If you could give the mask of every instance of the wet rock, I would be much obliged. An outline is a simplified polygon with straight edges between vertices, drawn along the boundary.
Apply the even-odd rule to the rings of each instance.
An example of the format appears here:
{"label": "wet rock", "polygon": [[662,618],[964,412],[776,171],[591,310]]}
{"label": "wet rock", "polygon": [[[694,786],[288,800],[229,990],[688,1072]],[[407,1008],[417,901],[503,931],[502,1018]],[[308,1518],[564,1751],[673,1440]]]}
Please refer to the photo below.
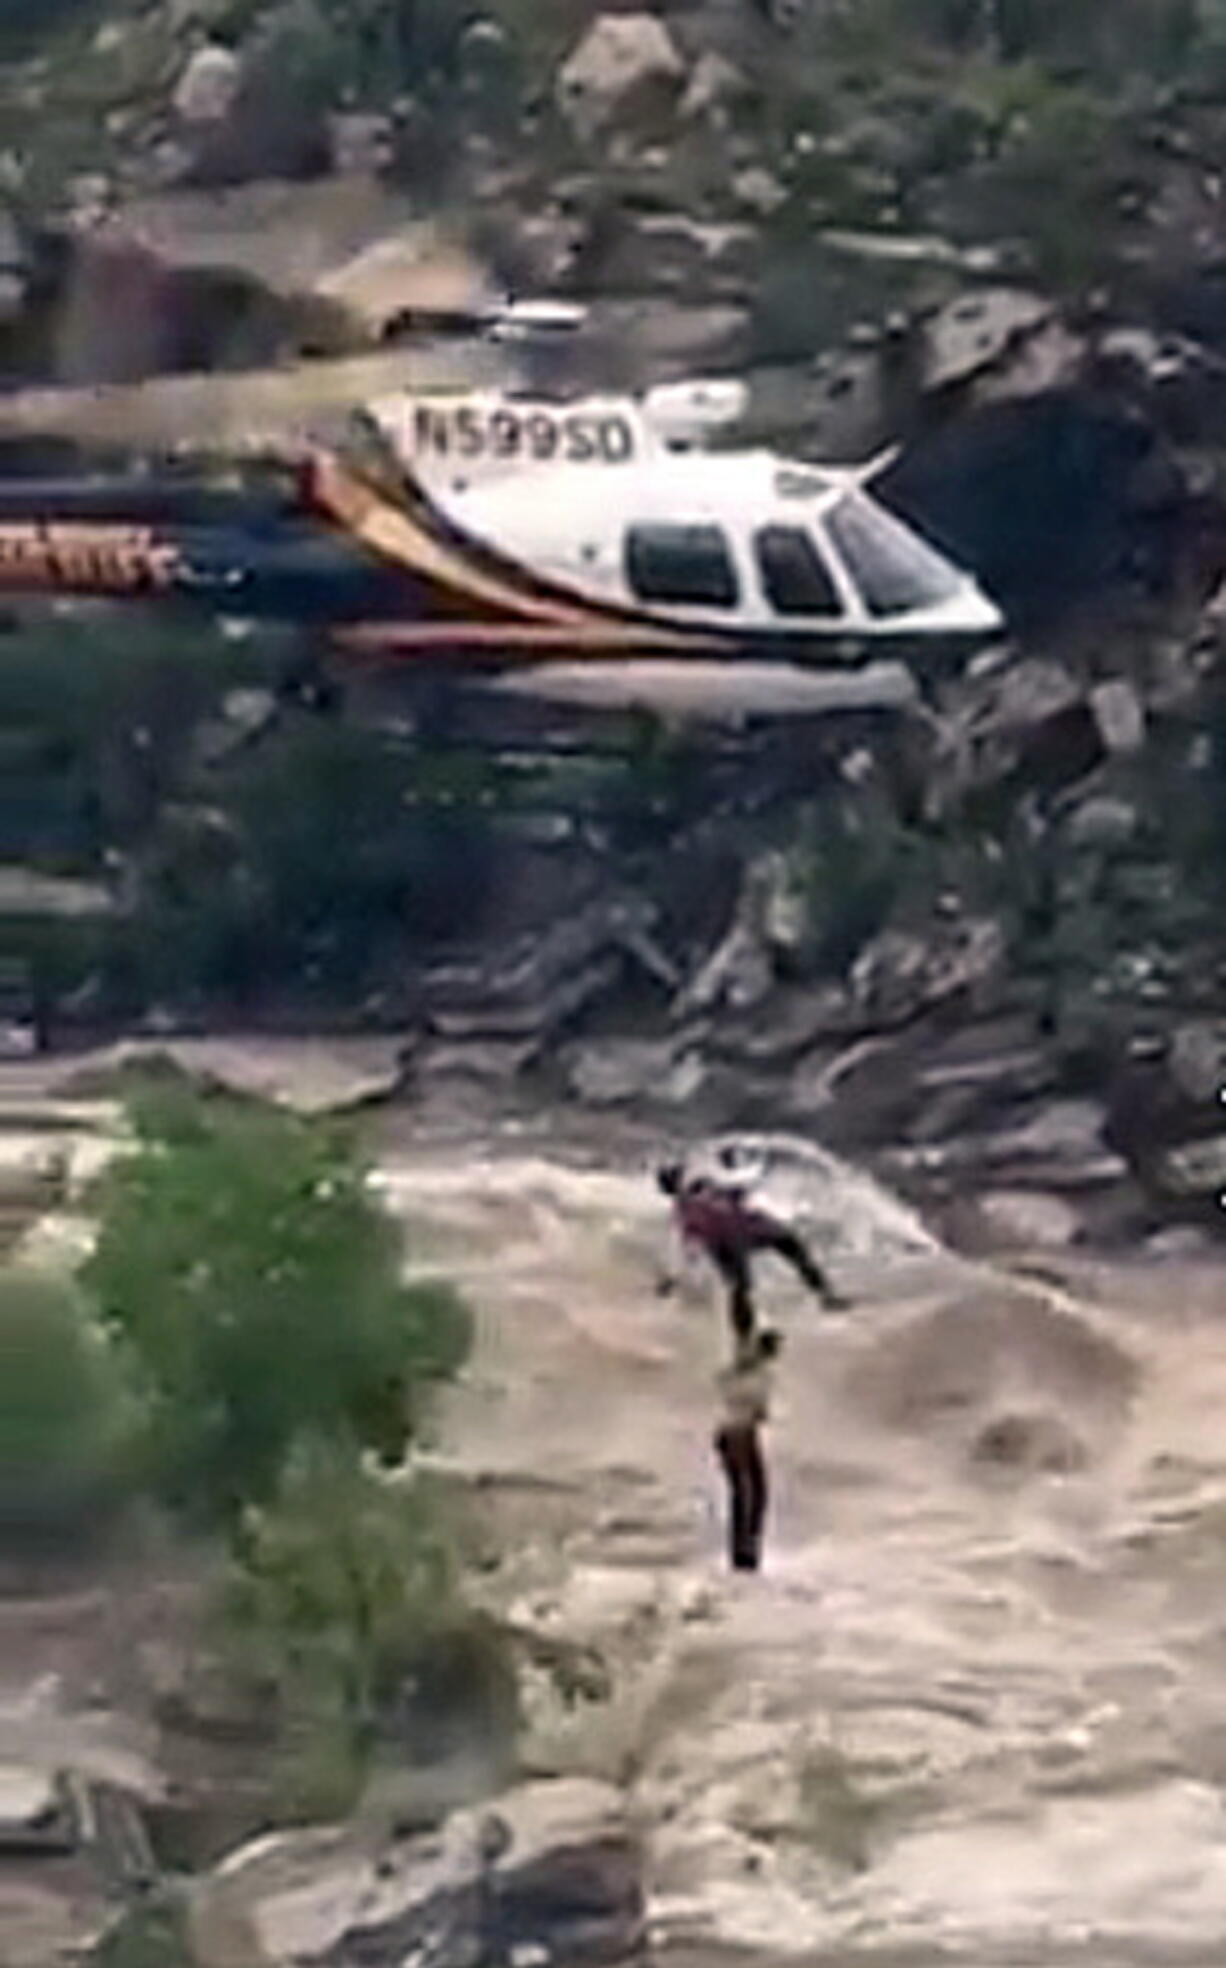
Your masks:
{"label": "wet rock", "polygon": [[542,1968],[581,1968],[581,1964],[620,1963],[640,1958],[646,1941],[640,1853],[618,1790],[578,1778],[524,1784],[482,1808],[454,1813],[438,1835],[406,1839],[373,1857],[341,1834],[301,1832],[261,1839],[224,1862],[203,1889],[215,1912],[224,1907],[246,1921],[269,1960],[335,1967],[360,1959],[369,1968],[400,1968],[403,1962],[437,1958],[457,1965],[496,1960],[540,1962]]}
{"label": "wet rock", "polygon": [[589,139],[612,128],[633,127],[640,132],[657,124],[675,101],[684,77],[684,65],[665,24],[655,15],[644,13],[599,16],[560,68],[555,91],[560,110],[577,134]]}
{"label": "wet rock", "polygon": [[1005,936],[1000,924],[990,918],[967,918],[937,926],[925,937],[891,928],[872,940],[854,961],[849,981],[853,1007],[862,1022],[876,1029],[907,1023],[920,1012],[964,995],[978,1008],[986,1008],[986,997],[1000,972],[1005,953]]}

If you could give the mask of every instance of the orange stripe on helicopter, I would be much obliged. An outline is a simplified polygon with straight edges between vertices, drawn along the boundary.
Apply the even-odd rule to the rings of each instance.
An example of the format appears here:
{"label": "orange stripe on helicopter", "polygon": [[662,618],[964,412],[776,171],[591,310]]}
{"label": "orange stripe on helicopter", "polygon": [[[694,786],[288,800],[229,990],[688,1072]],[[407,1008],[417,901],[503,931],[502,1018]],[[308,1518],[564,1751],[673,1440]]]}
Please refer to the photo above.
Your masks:
{"label": "orange stripe on helicopter", "polygon": [[[468,622],[445,633],[445,625],[406,624],[384,631],[374,624],[357,630],[362,646],[412,650],[443,646],[494,647],[495,633],[502,633],[508,649],[529,647],[529,637],[508,634],[517,621],[534,625],[539,648],[581,648],[612,652],[634,649],[653,652],[727,648],[727,635],[658,622],[649,612],[561,591],[479,542],[452,544],[440,540],[409,511],[394,504],[328,454],[317,454],[311,465],[310,487],[313,500],[344,530],[384,558],[445,590],[462,608],[499,616],[489,637],[474,635]],[[434,514],[428,495],[410,479],[407,490],[418,499],[428,520]]]}
{"label": "orange stripe on helicopter", "polygon": [[463,601],[542,623],[574,627],[590,619],[590,612],[564,603],[522,594],[509,584],[473,568],[463,555],[438,544],[407,512],[397,508],[327,455],[320,454],[312,461],[311,490],[316,501],[343,529],[383,558],[393,560],[410,572],[457,594]]}

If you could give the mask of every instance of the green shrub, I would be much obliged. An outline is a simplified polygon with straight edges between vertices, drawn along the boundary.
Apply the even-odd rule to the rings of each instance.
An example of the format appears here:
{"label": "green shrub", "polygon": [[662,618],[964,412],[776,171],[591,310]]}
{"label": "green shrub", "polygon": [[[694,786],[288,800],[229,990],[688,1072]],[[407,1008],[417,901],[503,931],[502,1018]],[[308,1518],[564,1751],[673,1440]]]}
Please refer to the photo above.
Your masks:
{"label": "green shrub", "polygon": [[235,1671],[265,1690],[277,1717],[280,1742],[278,1787],[280,1808],[295,1817],[329,1816],[351,1807],[371,1754],[381,1738],[394,1737],[402,1754],[428,1757],[458,1744],[446,1739],[449,1719],[467,1746],[488,1753],[515,1728],[515,1683],[508,1653],[495,1628],[465,1607],[459,1592],[460,1565],[440,1499],[428,1481],[380,1478],[362,1467],[343,1445],[316,1440],[299,1443],[269,1504],[246,1510],[236,1530],[232,1565],[220,1608],[227,1651]]}
{"label": "green shrub", "polygon": [[402,1284],[400,1234],[366,1191],[364,1167],[342,1132],[251,1103],[198,1095],[174,1079],[132,1100],[137,1146],[104,1180],[99,1243],[83,1274],[108,1329],[131,1360],[144,1391],[148,1452],[162,1492],[184,1514],[206,1522],[232,1523],[243,1506],[274,1494],[287,1454],[303,1434],[355,1441],[393,1462],[419,1429],[432,1384],[457,1369],[468,1346],[468,1320],[456,1296],[442,1283]]}
{"label": "green shrub", "polygon": [[0,1273],[0,1541],[59,1547],[93,1540],[113,1517],[128,1493],[135,1414],[116,1362],[74,1289],[64,1281],[15,1268]]}

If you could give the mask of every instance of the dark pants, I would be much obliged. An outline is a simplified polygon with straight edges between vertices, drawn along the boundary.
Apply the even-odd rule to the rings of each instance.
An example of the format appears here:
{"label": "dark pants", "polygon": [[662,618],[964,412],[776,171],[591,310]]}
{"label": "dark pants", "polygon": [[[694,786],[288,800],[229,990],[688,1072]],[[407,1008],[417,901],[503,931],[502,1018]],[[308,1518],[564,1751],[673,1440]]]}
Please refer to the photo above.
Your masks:
{"label": "dark pants", "polygon": [[826,1302],[833,1296],[829,1281],[816,1260],[798,1235],[784,1225],[766,1232],[758,1232],[752,1242],[725,1242],[709,1246],[709,1253],[729,1291],[729,1314],[734,1334],[738,1339],[747,1337],[753,1332],[755,1320],[749,1259],[751,1252],[771,1251],[790,1263],[805,1284]]}
{"label": "dark pants", "polygon": [[760,1566],[762,1537],[768,1501],[767,1475],[756,1428],[724,1426],[715,1437],[716,1452],[729,1487],[729,1555],[734,1570],[757,1570]]}

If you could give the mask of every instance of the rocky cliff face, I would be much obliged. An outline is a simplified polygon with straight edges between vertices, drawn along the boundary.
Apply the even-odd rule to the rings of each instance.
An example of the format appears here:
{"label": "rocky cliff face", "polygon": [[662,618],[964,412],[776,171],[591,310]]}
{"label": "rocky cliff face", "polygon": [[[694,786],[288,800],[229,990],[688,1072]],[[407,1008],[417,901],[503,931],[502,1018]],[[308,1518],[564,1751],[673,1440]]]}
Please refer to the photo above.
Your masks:
{"label": "rocky cliff face", "polygon": [[[116,1019],[373,1022],[403,1032],[421,1098],[513,1080],[517,1099],[564,1095],[599,1113],[630,1108],[664,1127],[785,1120],[873,1156],[974,1240],[1041,1218],[1048,1238],[1213,1232],[1223,1163],[1216,1079],[1223,984],[1216,862],[1221,850],[1222,317],[1214,242],[1222,120],[1213,10],[1189,8],[1180,31],[1135,0],[1109,33],[1074,8],[1057,29],[1041,9],[765,8],[727,1],[654,13],[495,10],[469,22],[377,4],[213,5],[61,9],[7,43],[0,92],[8,119],[7,380],[101,381],[374,347],[397,315],[469,312],[506,284],[582,297],[592,311],[571,372],[633,382],[734,364],[751,378],[750,427],[815,456],[864,456],[888,438],[905,446],[881,492],[972,564],[1009,610],[1013,639],[912,711],[730,726],[711,720],[645,738],[632,721],[541,719],[509,698],[481,714],[493,764],[444,748],[437,719],[372,696],[373,731],[334,738],[260,688],[285,651],[194,646],[127,649],[99,662],[93,625],[10,642],[0,717],[15,734],[5,857],[108,876],[116,927],[5,932],[36,955],[63,1039]],[[96,693],[69,718],[87,642]],[[339,797],[351,819],[342,841],[323,811]]]}

